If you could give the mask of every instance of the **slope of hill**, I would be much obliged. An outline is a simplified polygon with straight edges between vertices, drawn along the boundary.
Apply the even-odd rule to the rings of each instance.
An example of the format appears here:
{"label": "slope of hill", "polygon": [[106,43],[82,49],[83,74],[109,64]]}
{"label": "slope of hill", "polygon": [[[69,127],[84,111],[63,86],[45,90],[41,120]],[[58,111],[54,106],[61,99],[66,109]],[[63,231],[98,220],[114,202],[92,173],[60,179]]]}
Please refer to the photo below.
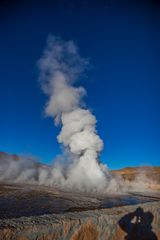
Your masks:
{"label": "slope of hill", "polygon": [[139,174],[145,174],[147,178],[149,178],[160,183],[160,167],[158,166],[154,167],[150,166],[144,166],[142,167],[128,167],[117,170],[112,170],[113,175],[120,175],[122,176],[124,180],[128,180],[130,181],[134,180],[138,173]]}

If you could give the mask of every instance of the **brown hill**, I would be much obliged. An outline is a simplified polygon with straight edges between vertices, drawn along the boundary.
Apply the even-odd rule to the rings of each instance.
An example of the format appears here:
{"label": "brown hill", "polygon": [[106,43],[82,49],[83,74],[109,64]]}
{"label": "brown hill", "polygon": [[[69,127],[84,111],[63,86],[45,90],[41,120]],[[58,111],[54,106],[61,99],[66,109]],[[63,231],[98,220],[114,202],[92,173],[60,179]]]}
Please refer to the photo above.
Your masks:
{"label": "brown hill", "polygon": [[135,179],[138,174],[143,174],[147,177],[153,180],[154,181],[156,181],[160,183],[160,167],[158,166],[154,167],[150,166],[145,166],[141,167],[128,167],[117,170],[112,170],[113,175],[120,175],[122,176],[124,180],[129,180],[131,181]]}
{"label": "brown hill", "polygon": [[1,151],[0,154],[0,160],[3,160],[7,158],[17,161],[21,159],[20,158],[18,155],[14,154],[9,154]]}

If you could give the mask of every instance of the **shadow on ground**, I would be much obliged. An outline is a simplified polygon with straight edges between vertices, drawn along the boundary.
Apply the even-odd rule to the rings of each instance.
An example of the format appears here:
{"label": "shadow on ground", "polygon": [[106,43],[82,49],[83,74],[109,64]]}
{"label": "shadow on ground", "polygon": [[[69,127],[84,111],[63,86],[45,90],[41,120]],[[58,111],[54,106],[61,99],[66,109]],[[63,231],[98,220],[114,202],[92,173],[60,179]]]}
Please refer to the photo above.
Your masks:
{"label": "shadow on ground", "polygon": [[152,229],[153,215],[150,211],[146,212],[140,207],[138,207],[135,211],[127,214],[120,219],[119,224],[119,225],[123,231],[125,231],[127,234],[124,239],[127,240],[158,240],[157,236],[156,235],[153,231]]}

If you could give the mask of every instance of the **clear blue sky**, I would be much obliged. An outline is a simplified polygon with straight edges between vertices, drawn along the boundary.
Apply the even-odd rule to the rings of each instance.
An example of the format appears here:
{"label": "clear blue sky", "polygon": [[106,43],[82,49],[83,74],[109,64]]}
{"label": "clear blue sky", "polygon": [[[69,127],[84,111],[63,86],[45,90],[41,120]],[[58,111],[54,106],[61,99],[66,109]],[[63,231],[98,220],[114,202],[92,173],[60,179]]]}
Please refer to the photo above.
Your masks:
{"label": "clear blue sky", "polygon": [[83,57],[89,57],[92,66],[88,74],[88,78],[79,83],[86,88],[88,93],[86,100],[88,106],[96,116],[98,121],[97,127],[100,135],[104,139],[105,146],[100,159],[113,169],[129,166],[150,165],[160,165],[160,5],[155,1],[134,1],[128,5],[123,2],[118,4],[114,1],[90,1],[82,1],[76,4],[72,1],[49,1],[11,1],[10,5],[3,0],[0,6],[0,80],[0,151],[37,156],[42,162],[50,163],[60,151],[56,139],[59,129],[55,128],[51,118],[45,118],[43,112],[46,98],[41,91],[38,81],[38,71],[35,63],[41,56],[48,34],[58,35],[66,40],[72,39],[76,42]]}

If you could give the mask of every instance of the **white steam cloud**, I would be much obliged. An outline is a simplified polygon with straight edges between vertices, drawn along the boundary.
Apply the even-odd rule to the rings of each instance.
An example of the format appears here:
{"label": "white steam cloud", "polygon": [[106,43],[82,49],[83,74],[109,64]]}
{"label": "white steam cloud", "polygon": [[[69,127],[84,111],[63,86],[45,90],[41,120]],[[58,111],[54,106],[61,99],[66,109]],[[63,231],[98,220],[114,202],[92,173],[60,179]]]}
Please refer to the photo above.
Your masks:
{"label": "white steam cloud", "polygon": [[[62,144],[67,150],[68,156],[70,158],[70,162],[65,172],[65,178],[63,182],[67,187],[75,188],[79,190],[95,190],[102,189],[107,186],[107,178],[109,177],[109,173],[104,165],[100,164],[98,159],[99,155],[103,148],[103,142],[97,133],[96,128],[96,118],[89,110],[84,108],[82,100],[87,91],[82,87],[75,87],[74,84],[82,75],[88,64],[87,60],[80,57],[78,50],[75,44],[71,41],[66,42],[56,37],[50,36],[47,42],[47,46],[42,57],[39,61],[40,77],[41,85],[43,90],[49,97],[45,110],[47,115],[54,117],[56,126],[59,123],[62,127],[61,131],[57,138],[58,142]],[[62,171],[59,176],[64,178]]]}

